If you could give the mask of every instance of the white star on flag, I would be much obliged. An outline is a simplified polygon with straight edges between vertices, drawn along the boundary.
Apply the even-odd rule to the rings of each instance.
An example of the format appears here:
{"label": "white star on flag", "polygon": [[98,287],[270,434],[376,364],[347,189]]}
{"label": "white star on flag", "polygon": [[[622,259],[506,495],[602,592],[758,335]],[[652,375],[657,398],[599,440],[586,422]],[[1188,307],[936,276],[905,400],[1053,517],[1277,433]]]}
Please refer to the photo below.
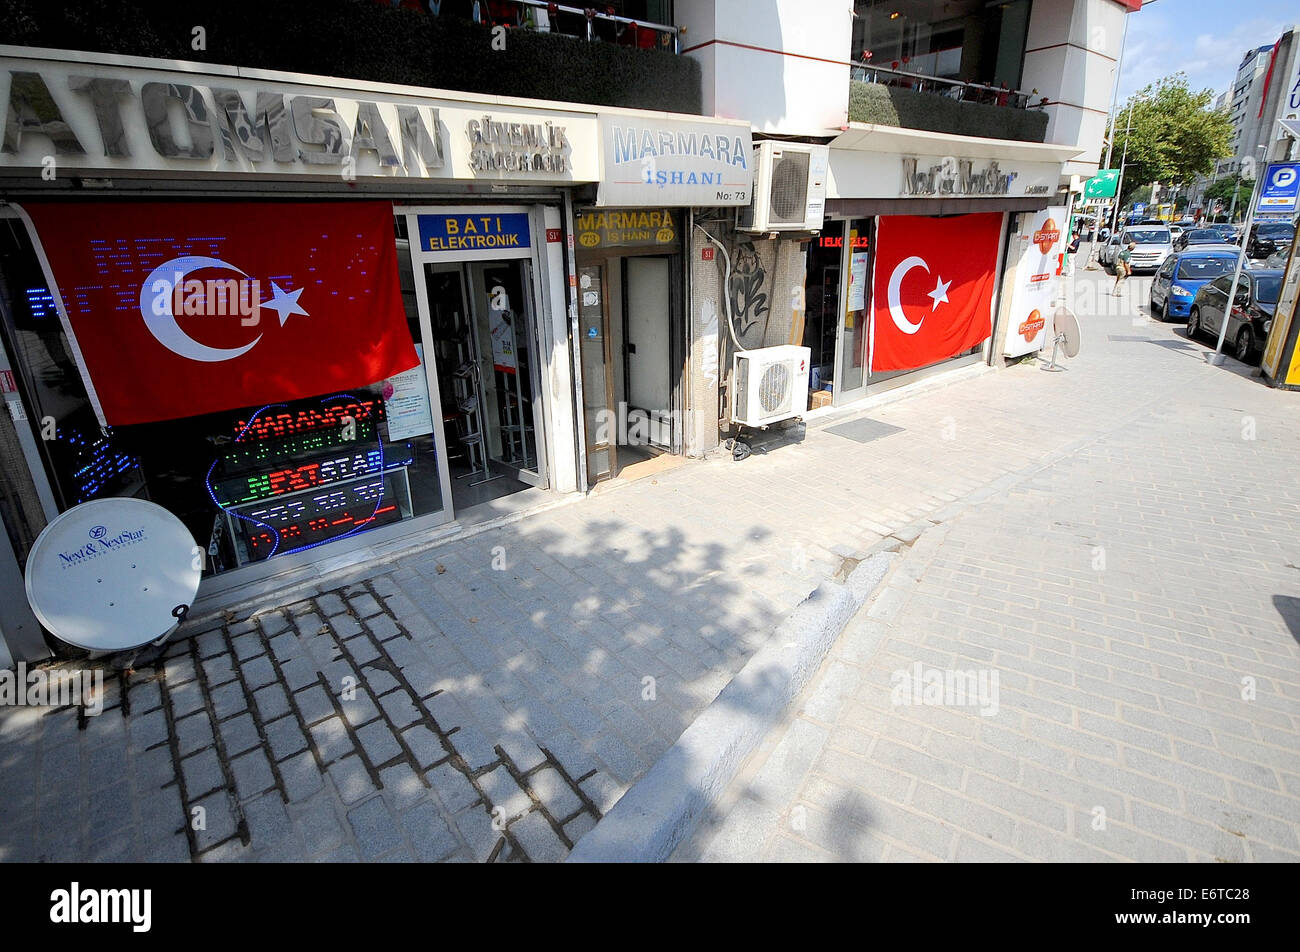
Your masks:
{"label": "white star on flag", "polygon": [[286,292],[272,281],[273,296],[271,300],[263,303],[259,306],[277,311],[279,321],[282,327],[291,314],[310,315],[299,305],[298,300],[304,289],[300,288],[292,292]]}
{"label": "white star on flag", "polygon": [[935,311],[940,303],[949,303],[947,292],[952,282],[953,281],[943,282],[940,275],[936,281],[936,285],[934,290],[927,295],[933,299],[932,313]]}

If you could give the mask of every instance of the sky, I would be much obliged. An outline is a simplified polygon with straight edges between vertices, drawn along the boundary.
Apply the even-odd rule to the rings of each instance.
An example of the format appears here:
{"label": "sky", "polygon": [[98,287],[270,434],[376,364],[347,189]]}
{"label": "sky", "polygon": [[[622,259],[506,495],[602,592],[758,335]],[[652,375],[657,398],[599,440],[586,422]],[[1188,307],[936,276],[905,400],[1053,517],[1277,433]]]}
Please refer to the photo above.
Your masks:
{"label": "sky", "polygon": [[1180,70],[1186,72],[1193,91],[1209,87],[1217,93],[1227,90],[1246,50],[1272,43],[1291,25],[1300,24],[1300,3],[1295,0],[1154,0],[1128,18],[1127,39],[1119,87],[1119,102],[1149,83]]}

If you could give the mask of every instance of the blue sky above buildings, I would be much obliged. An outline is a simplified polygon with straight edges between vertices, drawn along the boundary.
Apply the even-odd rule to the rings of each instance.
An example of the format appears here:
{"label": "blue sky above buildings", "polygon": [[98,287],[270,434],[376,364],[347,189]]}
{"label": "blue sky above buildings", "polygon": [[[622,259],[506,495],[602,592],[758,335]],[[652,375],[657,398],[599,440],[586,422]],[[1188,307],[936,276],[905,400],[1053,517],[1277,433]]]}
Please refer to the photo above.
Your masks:
{"label": "blue sky above buildings", "polygon": [[1246,49],[1272,44],[1290,25],[1300,24],[1300,2],[1293,0],[1157,0],[1130,17],[1127,44],[1119,90],[1120,102],[1143,86],[1180,69],[1187,72],[1192,89],[1211,88],[1216,94],[1228,88]]}

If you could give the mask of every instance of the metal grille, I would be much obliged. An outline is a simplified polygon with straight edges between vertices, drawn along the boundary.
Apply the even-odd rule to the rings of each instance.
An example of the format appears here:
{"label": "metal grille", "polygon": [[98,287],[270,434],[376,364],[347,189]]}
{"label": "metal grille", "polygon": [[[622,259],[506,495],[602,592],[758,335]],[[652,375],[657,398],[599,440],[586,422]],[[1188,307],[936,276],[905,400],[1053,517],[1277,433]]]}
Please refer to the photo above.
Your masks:
{"label": "metal grille", "polygon": [[759,402],[766,416],[784,410],[789,401],[791,378],[789,366],[784,362],[770,364],[763,372],[759,386]]}
{"label": "metal grille", "polygon": [[805,152],[790,151],[782,154],[774,163],[773,168],[770,200],[771,216],[773,220],[783,222],[802,221],[806,210],[810,155]]}

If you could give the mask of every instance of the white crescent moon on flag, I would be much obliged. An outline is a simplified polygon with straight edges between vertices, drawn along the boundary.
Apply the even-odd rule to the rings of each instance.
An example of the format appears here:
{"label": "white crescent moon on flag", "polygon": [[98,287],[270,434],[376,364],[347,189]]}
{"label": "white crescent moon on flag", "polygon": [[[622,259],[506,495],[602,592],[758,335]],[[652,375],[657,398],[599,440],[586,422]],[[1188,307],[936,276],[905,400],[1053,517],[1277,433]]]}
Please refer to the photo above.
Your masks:
{"label": "white crescent moon on flag", "polygon": [[[219,259],[201,256],[183,256],[160,264],[147,278],[141,288],[140,310],[147,328],[159,343],[180,357],[202,362],[220,362],[241,356],[258,343],[261,333],[247,344],[237,348],[224,349],[211,347],[194,340],[185,333],[176,321],[172,304],[176,286],[191,272],[206,268],[232,271],[247,277],[245,272]],[[159,281],[165,285],[165,289],[157,289]]]}
{"label": "white crescent moon on flag", "polygon": [[912,256],[903,260],[894,270],[888,283],[887,298],[890,315],[899,330],[906,334],[914,334],[921,328],[921,321],[913,323],[908,320],[902,309],[900,297],[901,281],[913,268],[920,267],[929,272],[927,263],[921,258],[917,256]]}

